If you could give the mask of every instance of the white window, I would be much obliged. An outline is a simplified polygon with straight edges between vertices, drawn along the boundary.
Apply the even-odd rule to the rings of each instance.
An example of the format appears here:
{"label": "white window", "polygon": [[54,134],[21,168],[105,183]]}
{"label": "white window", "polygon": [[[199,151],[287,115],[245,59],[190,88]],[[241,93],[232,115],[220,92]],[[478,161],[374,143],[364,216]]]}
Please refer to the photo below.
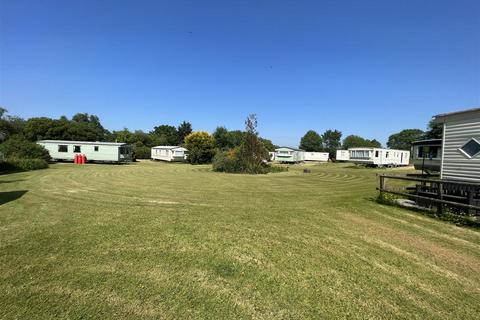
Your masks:
{"label": "white window", "polygon": [[478,154],[480,153],[480,142],[477,141],[477,140],[473,138],[466,143],[460,148],[459,149],[462,153],[466,155],[467,157],[472,158]]}

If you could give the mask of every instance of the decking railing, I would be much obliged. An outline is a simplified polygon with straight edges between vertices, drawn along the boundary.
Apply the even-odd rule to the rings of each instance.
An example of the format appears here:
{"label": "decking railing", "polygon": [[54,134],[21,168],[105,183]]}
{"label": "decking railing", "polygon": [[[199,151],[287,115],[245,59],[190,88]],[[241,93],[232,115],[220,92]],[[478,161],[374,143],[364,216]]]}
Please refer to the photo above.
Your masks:
{"label": "decking railing", "polygon": [[[383,193],[388,193],[412,199],[421,206],[429,206],[436,205],[437,211],[441,213],[444,206],[466,210],[469,214],[480,215],[480,184],[476,183],[451,181],[436,179],[431,179],[394,175],[381,174],[379,177],[380,186],[376,189]],[[396,180],[406,183],[395,186],[387,186],[387,180]],[[415,185],[407,185],[407,181],[415,183]]]}

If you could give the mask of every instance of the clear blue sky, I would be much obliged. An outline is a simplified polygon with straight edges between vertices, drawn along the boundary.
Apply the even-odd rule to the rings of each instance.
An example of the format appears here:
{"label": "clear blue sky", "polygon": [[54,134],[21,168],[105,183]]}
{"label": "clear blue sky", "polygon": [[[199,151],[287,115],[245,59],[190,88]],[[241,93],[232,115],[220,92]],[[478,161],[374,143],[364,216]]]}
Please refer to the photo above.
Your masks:
{"label": "clear blue sky", "polygon": [[391,1],[387,0],[367,1],[272,0],[164,1],[44,1],[0,0],[0,105],[21,117],[74,115],[77,111],[97,114],[109,130],[124,128],[150,130],[153,126],[164,123],[176,125],[183,120],[191,121],[195,129],[211,131],[220,124],[232,129],[240,129],[248,113],[258,114],[260,134],[278,144],[296,146],[306,130],[340,129],[345,135],[356,134],[385,141],[390,134],[405,128],[423,128],[433,114],[480,106],[480,1],[443,0]]}

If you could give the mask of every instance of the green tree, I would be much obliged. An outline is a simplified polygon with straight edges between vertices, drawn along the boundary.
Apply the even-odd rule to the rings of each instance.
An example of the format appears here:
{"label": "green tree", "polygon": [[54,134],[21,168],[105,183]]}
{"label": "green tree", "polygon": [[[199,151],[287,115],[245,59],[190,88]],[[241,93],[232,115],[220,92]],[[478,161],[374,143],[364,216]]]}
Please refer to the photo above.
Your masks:
{"label": "green tree", "polygon": [[167,125],[161,125],[155,127],[151,134],[155,135],[158,138],[163,139],[161,138],[162,136],[165,140],[167,145],[177,145],[178,140],[179,140],[177,128],[173,126]]}
{"label": "green tree", "polygon": [[183,145],[185,141],[185,137],[192,133],[192,126],[190,122],[183,121],[178,127],[177,130],[178,141],[177,142],[178,145]]}
{"label": "green tree", "polygon": [[268,152],[267,150],[259,138],[257,128],[258,123],[257,118],[255,114],[250,114],[245,121],[245,131],[244,140],[240,147],[239,152],[239,157],[244,167],[245,172],[254,174],[263,172],[263,161],[268,158]]}
{"label": "green tree", "polygon": [[382,148],[382,145],[378,140],[374,139],[372,140],[367,140],[368,144],[369,142],[369,147],[376,148]]}
{"label": "green tree", "polygon": [[41,159],[46,161],[50,161],[50,156],[47,150],[41,146],[33,142],[26,140],[24,136],[20,135],[14,135],[0,145],[0,152],[2,152],[5,158],[10,159]]}
{"label": "green tree", "polygon": [[133,151],[133,155],[135,159],[149,159],[151,156],[150,148],[154,146],[156,141],[153,140],[151,135],[146,133],[141,130],[136,130],[133,132],[129,131],[126,127],[122,130],[118,131],[113,131],[109,138],[110,141],[124,142],[132,145]]}
{"label": "green tree", "polygon": [[322,137],[324,146],[324,150],[329,153],[329,157],[332,159],[335,158],[336,152],[336,150],[340,149],[341,145],[341,140],[342,134],[340,131],[336,130],[327,130],[323,133]]}
{"label": "green tree", "polygon": [[222,126],[216,128],[213,134],[215,147],[221,150],[227,150],[233,147],[233,146],[230,139],[230,133],[227,128],[226,128]]}
{"label": "green tree", "polygon": [[442,139],[443,133],[443,125],[440,123],[436,123],[432,118],[429,123],[427,129],[427,130],[424,135],[424,138],[427,139]]}
{"label": "green tree", "polygon": [[272,152],[278,147],[276,146],[275,146],[271,140],[259,137],[260,141],[262,142],[264,146],[267,150],[267,151]]}
{"label": "green tree", "polygon": [[391,135],[388,140],[387,145],[389,148],[393,149],[406,150],[410,150],[412,142],[422,139],[424,135],[423,131],[419,129],[406,129]]}
{"label": "green tree", "polygon": [[8,111],[4,108],[0,107],[0,142],[6,140],[10,136],[15,134],[19,134],[23,133],[23,129],[25,125],[25,120],[19,117],[15,116],[11,116],[6,114]]}
{"label": "green tree", "polygon": [[344,149],[354,148],[361,147],[377,148],[381,148],[381,143],[375,139],[371,140],[363,138],[357,135],[349,135],[343,140],[342,147]]}
{"label": "green tree", "polygon": [[193,164],[197,164],[210,163],[215,153],[215,149],[213,136],[206,132],[202,131],[198,131],[190,133],[185,139],[185,148],[187,148],[189,153],[188,157],[188,161]]}
{"label": "green tree", "polygon": [[323,143],[322,138],[317,132],[313,130],[309,130],[301,139],[299,148],[309,152],[319,152],[323,150]]}
{"label": "green tree", "polygon": [[39,140],[48,139],[55,139],[49,136],[48,131],[55,127],[55,120],[45,117],[38,117],[36,118],[31,118],[26,121],[24,128],[24,136],[30,141],[34,142]]}

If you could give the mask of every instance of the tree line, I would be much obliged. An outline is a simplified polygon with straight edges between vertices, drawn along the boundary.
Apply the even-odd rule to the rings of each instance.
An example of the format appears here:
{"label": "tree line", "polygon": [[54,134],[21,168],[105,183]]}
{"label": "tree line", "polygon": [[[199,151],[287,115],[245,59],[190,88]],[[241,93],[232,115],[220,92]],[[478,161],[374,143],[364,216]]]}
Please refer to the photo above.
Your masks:
{"label": "tree line", "polygon": [[[57,119],[45,117],[34,117],[25,120],[17,116],[9,115],[6,109],[0,107],[0,152],[7,158],[16,163],[21,159],[40,159],[48,163],[49,157],[48,152],[42,147],[35,143],[40,140],[57,140],[115,142],[124,142],[132,145],[134,157],[138,159],[149,159],[151,155],[151,147],[162,145],[184,145],[190,152],[189,161],[193,163],[210,163],[217,150],[225,151],[239,147],[243,145],[248,136],[247,131],[235,130],[231,131],[224,127],[217,127],[212,135],[206,132],[193,132],[192,124],[185,120],[177,126],[162,124],[156,126],[150,131],[124,129],[109,131],[102,125],[98,116],[85,113],[77,113],[70,119],[64,116]],[[276,148],[270,140],[259,137],[258,138],[267,151],[272,151]]]}
{"label": "tree line", "polygon": [[[132,131],[128,129],[110,131],[104,128],[98,116],[85,113],[77,113],[70,119],[64,116],[57,119],[45,117],[35,117],[26,120],[16,116],[9,115],[6,109],[0,107],[0,151],[5,157],[18,160],[27,159],[40,159],[46,163],[49,159],[48,152],[35,143],[40,140],[65,140],[123,142],[133,145],[134,158],[143,159],[149,159],[151,147],[159,145],[184,145],[190,152],[189,161],[193,163],[204,163],[211,162],[215,155],[220,151],[225,159],[238,155],[237,164],[244,166],[253,158],[257,159],[261,153],[263,158],[268,158],[268,151],[274,151],[277,147],[270,140],[260,137],[256,129],[256,117],[252,115],[248,117],[245,130],[229,130],[222,126],[217,127],[212,135],[206,132],[193,132],[192,124],[185,120],[177,126],[163,124],[156,126],[149,132],[138,130]],[[370,140],[357,135],[349,135],[342,140],[342,131],[329,129],[320,135],[315,130],[309,130],[300,140],[300,148],[307,151],[318,152],[328,152],[332,160],[335,156],[336,150],[358,147],[382,147],[381,143],[375,139]],[[391,135],[388,140],[387,148],[408,150],[413,140],[441,138],[442,132],[442,127],[430,121],[426,131],[418,129],[406,129]],[[245,150],[256,150],[256,156],[241,155]]]}
{"label": "tree line", "polygon": [[[342,140],[342,131],[328,129],[321,135],[314,130],[307,131],[300,141],[299,148],[309,152],[328,152],[331,159],[335,158],[336,150],[361,147],[374,148],[382,148],[382,144],[376,139],[371,140],[357,135],[349,135]],[[426,132],[420,129],[405,129],[397,133],[390,135],[387,142],[387,147],[391,149],[409,150],[413,141],[428,139],[442,139],[442,126],[431,121],[429,121]]]}

